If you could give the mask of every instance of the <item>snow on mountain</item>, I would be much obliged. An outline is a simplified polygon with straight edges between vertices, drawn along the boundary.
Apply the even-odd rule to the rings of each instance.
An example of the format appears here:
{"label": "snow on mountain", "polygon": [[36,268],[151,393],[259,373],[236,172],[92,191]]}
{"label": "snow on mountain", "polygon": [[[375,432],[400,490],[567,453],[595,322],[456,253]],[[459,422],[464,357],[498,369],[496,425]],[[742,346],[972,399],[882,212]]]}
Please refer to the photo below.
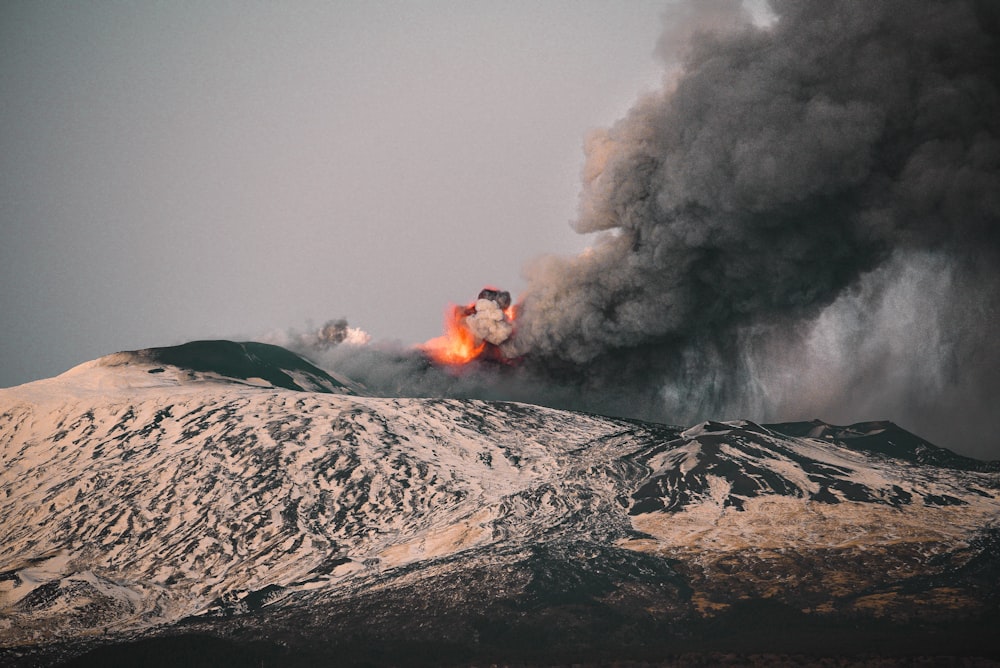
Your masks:
{"label": "snow on mountain", "polygon": [[[846,614],[908,619],[953,608],[984,615],[995,608],[997,583],[982,587],[983,572],[994,573],[1000,502],[997,468],[946,452],[887,422],[844,428],[812,422],[765,427],[749,422],[705,423],[684,429],[503,402],[369,397],[280,347],[199,341],[185,346],[112,355],[77,367],[58,377],[0,391],[0,647],[14,657],[63,642],[68,656],[92,646],[187,626],[233,637],[248,625],[307,642],[310,630],[337,628],[349,633],[482,640],[482,620],[523,630],[543,612],[582,602],[636,624],[694,624],[726,613],[749,600],[773,600],[814,616]],[[360,621],[362,603],[383,611]],[[439,627],[448,613],[462,617]]]}
{"label": "snow on mountain", "polygon": [[808,438],[789,438],[748,421],[725,423],[707,422],[682,432],[678,439],[647,451],[643,461],[654,470],[632,495],[630,511],[634,527],[656,538],[656,547],[734,550],[752,545],[758,548],[835,548],[861,542],[871,545],[924,540],[929,534],[958,541],[1000,518],[996,476],[987,473],[965,474],[858,451],[842,445]]}
{"label": "snow on mountain", "polygon": [[[5,518],[0,567],[7,639],[22,642],[81,632],[81,607],[91,609],[82,626],[124,629],[165,622],[238,603],[251,593],[271,587],[294,590],[330,586],[375,568],[391,568],[516,535],[556,531],[569,504],[596,509],[607,502],[607,481],[593,480],[604,493],[585,501],[576,499],[558,473],[604,466],[629,425],[528,406],[477,402],[378,399],[293,391],[163,367],[163,354],[150,361],[130,354],[114,355],[77,368],[57,378],[0,393],[0,464],[5,472],[0,489],[0,514]],[[543,528],[521,525],[520,516],[534,512]],[[628,525],[624,516],[618,519],[617,535]]]}

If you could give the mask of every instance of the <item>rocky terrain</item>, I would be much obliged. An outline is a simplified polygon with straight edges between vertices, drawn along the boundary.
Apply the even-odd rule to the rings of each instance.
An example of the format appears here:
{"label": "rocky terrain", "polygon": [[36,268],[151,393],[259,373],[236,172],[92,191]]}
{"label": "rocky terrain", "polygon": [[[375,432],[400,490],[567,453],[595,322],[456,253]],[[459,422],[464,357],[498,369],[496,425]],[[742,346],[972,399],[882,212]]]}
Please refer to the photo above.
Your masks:
{"label": "rocky terrain", "polygon": [[887,421],[841,427],[822,423],[705,422],[687,429],[502,402],[374,397],[279,347],[227,342],[198,342],[184,346],[110,355],[50,379],[0,391],[0,663],[7,665],[222,665],[393,664],[688,662],[699,656],[899,657],[943,656],[986,665],[1000,654],[994,631],[1000,618],[1000,467],[942,450]]}

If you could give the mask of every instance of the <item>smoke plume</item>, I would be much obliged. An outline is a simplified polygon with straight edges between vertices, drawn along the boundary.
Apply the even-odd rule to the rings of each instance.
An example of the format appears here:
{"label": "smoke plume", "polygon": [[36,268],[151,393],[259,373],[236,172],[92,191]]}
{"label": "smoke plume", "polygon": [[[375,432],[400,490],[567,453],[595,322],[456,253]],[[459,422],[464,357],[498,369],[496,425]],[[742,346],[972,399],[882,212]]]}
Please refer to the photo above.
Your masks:
{"label": "smoke plume", "polygon": [[[772,23],[755,27],[737,1],[690,2],[668,16],[659,49],[668,66],[662,91],[641,99],[622,121],[588,136],[577,232],[596,235],[591,248],[576,258],[544,257],[530,264],[513,340],[522,367],[475,380],[413,369],[412,381],[452,395],[500,395],[568,407],[682,423],[704,418],[861,420],[887,418],[969,454],[995,457],[1000,369],[996,330],[1000,320],[1000,226],[1000,4],[989,0],[774,0]],[[962,425],[971,441],[961,441],[949,425]]]}
{"label": "smoke plume", "polygon": [[[577,232],[600,234],[589,251],[576,258],[542,258],[530,267],[516,341],[539,375],[581,388],[581,399],[594,407],[683,421],[718,411],[749,411],[756,417],[788,417],[787,412],[847,413],[846,406],[870,403],[874,412],[888,411],[926,384],[923,404],[932,404],[950,389],[973,396],[996,388],[997,259],[1000,206],[1000,57],[998,4],[992,2],[891,0],[844,2],[790,0],[772,3],[776,21],[764,29],[717,18],[739,16],[719,11],[706,27],[724,23],[724,32],[698,31],[687,44],[681,71],[660,93],[643,98],[622,121],[589,137]],[[823,366],[813,356],[825,335],[837,354]],[[900,277],[929,284],[927,293],[903,295]],[[923,320],[913,330],[897,328],[917,306]],[[905,368],[926,367],[916,380]],[[815,378],[818,365],[833,374]],[[996,391],[977,401],[995,402]],[[812,385],[830,387],[821,397]],[[877,360],[869,351],[887,352]]]}

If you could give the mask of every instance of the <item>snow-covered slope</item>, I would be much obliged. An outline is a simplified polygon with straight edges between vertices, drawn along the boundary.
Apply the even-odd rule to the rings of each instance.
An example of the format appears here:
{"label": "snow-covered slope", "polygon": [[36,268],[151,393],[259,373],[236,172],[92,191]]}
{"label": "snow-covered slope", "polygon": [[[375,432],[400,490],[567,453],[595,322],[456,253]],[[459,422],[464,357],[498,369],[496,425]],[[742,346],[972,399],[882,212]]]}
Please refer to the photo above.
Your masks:
{"label": "snow-covered slope", "polygon": [[[623,620],[641,616],[669,624],[710,619],[747,600],[769,599],[815,615],[921,616],[921,609],[991,611],[998,587],[982,590],[980,562],[995,550],[1000,503],[997,474],[985,466],[944,467],[920,463],[903,447],[895,457],[882,439],[875,448],[816,424],[799,437],[805,426],[707,422],[687,430],[503,402],[366,397],[281,348],[206,341],[186,348],[120,353],[83,365],[55,378],[0,391],[0,642],[13,655],[64,640],[76,648],[173,628],[177,623],[230,636],[257,624],[304,643],[322,627],[356,634],[481,638],[477,618],[525,625],[542,611],[569,605],[611,606]],[[920,441],[929,461],[947,461],[946,452]],[[414,628],[392,616],[421,611],[425,618]],[[909,591],[913,578],[931,578],[932,584]],[[382,611],[357,617],[364,604]]]}
{"label": "snow-covered slope", "polygon": [[528,406],[467,401],[393,400],[293,391],[201,374],[123,353],[80,366],[59,377],[0,392],[0,506],[4,535],[0,548],[0,630],[6,642],[26,642],[101,629],[131,629],[238,605],[254,592],[329,587],[371,571],[395,567],[502,540],[521,540],[560,530],[571,511],[586,511],[608,539],[625,535],[628,518],[610,516],[604,507],[615,499],[615,476],[590,477],[612,463],[632,425]]}

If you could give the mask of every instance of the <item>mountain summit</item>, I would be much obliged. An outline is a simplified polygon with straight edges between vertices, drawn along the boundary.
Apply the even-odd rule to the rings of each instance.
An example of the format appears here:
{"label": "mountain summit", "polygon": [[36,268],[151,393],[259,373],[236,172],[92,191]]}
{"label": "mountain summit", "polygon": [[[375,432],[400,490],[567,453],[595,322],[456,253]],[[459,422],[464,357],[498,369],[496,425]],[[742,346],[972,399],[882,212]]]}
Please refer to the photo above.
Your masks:
{"label": "mountain summit", "polygon": [[310,665],[319,662],[401,664],[639,660],[703,651],[852,654],[877,652],[985,656],[1000,650],[992,634],[1000,591],[1000,482],[997,465],[957,456],[885,421],[841,427],[822,423],[705,422],[687,429],[502,402],[371,397],[281,347],[216,341],[110,355],[46,380],[0,391],[0,661],[15,665],[132,663],[144,656],[198,656],[187,663]]}

